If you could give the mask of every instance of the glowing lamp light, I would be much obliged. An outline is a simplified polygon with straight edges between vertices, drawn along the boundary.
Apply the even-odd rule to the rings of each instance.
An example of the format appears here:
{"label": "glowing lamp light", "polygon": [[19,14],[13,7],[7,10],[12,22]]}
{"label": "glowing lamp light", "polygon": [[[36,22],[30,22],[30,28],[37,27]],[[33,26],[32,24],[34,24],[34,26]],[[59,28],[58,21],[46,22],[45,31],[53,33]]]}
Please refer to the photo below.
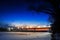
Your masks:
{"label": "glowing lamp light", "polygon": [[40,28],[40,26],[37,26],[37,28]]}
{"label": "glowing lamp light", "polygon": [[26,26],[26,28],[29,28],[29,26]]}
{"label": "glowing lamp light", "polygon": [[33,28],[33,26],[28,27],[31,28]]}

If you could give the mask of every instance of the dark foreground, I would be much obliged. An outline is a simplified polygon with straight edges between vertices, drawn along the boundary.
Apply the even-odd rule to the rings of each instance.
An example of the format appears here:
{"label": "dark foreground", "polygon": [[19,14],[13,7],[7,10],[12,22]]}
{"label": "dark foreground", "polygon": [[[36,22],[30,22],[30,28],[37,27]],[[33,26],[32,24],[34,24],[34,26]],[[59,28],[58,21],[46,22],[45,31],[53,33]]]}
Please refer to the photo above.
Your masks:
{"label": "dark foreground", "polygon": [[50,40],[51,38],[50,34],[52,33],[46,32],[0,32],[0,40]]}

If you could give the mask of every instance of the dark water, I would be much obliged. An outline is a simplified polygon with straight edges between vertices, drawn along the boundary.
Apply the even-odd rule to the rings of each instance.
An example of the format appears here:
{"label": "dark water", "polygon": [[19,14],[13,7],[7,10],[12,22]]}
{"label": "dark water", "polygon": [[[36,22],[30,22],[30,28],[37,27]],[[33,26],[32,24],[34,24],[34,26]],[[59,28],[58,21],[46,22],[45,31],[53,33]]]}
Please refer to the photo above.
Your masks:
{"label": "dark water", "polygon": [[50,40],[51,38],[50,34],[52,33],[46,32],[0,32],[0,40]]}

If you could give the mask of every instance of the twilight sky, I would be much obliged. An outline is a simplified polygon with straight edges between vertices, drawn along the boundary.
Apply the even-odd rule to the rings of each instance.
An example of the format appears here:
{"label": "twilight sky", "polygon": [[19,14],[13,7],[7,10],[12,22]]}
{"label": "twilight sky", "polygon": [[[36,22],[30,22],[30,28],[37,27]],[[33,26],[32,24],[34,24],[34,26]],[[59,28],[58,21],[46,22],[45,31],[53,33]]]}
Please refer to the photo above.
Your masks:
{"label": "twilight sky", "polygon": [[1,9],[0,14],[0,21],[2,21],[6,23],[12,23],[10,24],[14,23],[19,24],[17,23],[24,24],[29,24],[42,25],[47,25],[48,23],[48,19],[49,15],[45,14],[43,13],[45,12],[40,12],[38,13],[34,11],[31,11],[27,10],[27,5],[23,3],[25,2],[21,2],[11,1],[13,2],[7,1],[2,1],[0,7],[0,11]]}
{"label": "twilight sky", "polygon": [[[21,12],[13,12],[9,13],[9,12],[4,14],[2,17],[2,20],[7,23],[15,23],[28,24],[44,24],[44,25],[48,23],[48,15],[44,14],[38,14],[34,12],[29,12],[27,11],[23,12],[25,11]],[[31,14],[34,13],[36,14]],[[41,11],[41,13],[42,13],[42,12]]]}

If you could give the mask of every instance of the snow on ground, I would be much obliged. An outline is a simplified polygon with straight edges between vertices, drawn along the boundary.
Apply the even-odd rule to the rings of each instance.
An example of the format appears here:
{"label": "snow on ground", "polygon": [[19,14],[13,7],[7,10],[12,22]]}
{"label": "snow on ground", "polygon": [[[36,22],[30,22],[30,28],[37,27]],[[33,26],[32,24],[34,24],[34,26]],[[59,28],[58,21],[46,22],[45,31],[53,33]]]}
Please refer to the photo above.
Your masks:
{"label": "snow on ground", "polygon": [[0,40],[50,40],[51,38],[50,33],[46,32],[0,32]]}

